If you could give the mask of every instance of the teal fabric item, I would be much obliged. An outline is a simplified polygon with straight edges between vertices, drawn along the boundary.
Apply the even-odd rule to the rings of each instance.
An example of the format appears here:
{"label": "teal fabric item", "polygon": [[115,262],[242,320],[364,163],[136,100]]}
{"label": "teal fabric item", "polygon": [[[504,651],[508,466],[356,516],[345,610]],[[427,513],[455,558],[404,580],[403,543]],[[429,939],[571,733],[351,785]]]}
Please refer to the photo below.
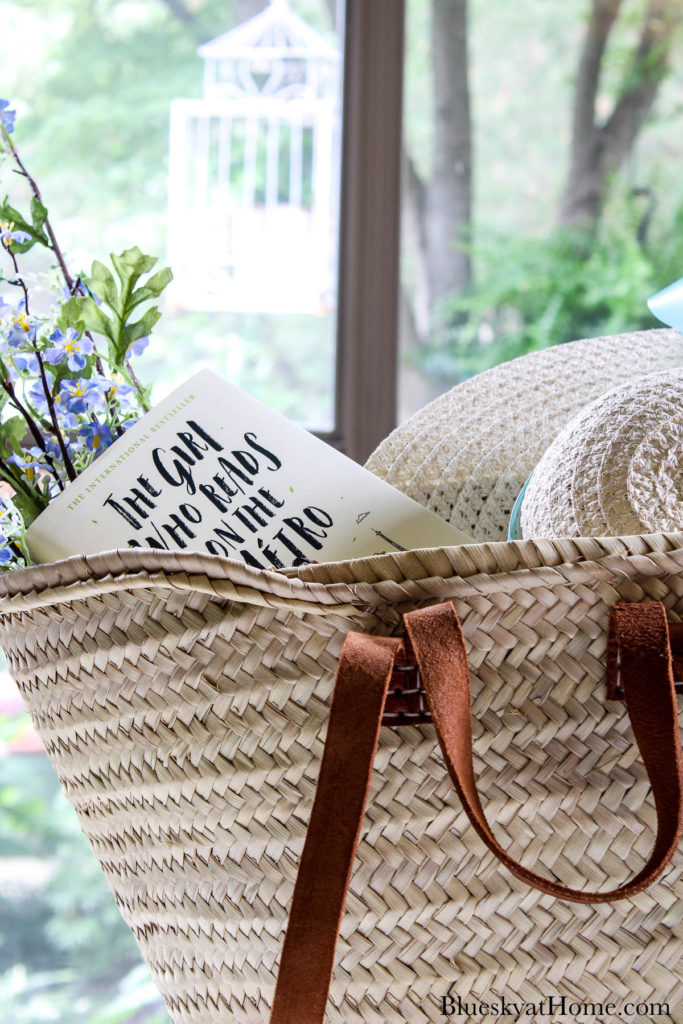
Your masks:
{"label": "teal fabric item", "polygon": [[683,334],[683,277],[649,298],[647,302],[651,311],[659,320]]}
{"label": "teal fabric item", "polygon": [[518,496],[511,511],[507,540],[522,540],[521,531],[521,513],[523,501],[526,490],[533,476],[533,472],[527,479]]}

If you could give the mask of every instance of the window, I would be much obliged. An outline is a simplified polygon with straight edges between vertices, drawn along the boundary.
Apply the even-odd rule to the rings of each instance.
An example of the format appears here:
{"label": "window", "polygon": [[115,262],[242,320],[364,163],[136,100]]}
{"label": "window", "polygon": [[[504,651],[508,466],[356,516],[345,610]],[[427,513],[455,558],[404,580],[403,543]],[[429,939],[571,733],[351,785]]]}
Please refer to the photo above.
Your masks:
{"label": "window", "polygon": [[[400,119],[403,22],[401,2],[348,0],[346,8],[318,0],[272,4],[264,13],[284,15],[317,55],[316,84],[324,87],[300,106],[303,55],[286,66],[253,61],[236,69],[242,48],[259,41],[253,23],[263,3],[236,2],[231,9],[251,16],[251,38],[235,37],[223,2],[186,7],[183,3],[57,0],[47,13],[42,5],[0,2],[6,48],[24,56],[6,66],[6,89],[18,107],[17,145],[38,180],[72,267],[88,269],[92,260],[137,244],[150,254],[164,254],[167,242],[177,278],[142,376],[159,382],[158,396],[204,362],[293,418],[304,422],[351,455],[362,461],[394,425],[395,398]],[[47,760],[41,754],[26,715],[18,713],[15,686],[6,674],[0,677],[0,971],[0,1003],[16,1024],[99,1024],[111,1020],[167,1024],[167,1016]],[[167,160],[169,113],[173,108],[171,162]],[[257,284],[269,262],[274,284]],[[316,259],[301,267],[315,241]],[[196,54],[197,36],[210,41]],[[345,75],[342,146],[342,81]]]}

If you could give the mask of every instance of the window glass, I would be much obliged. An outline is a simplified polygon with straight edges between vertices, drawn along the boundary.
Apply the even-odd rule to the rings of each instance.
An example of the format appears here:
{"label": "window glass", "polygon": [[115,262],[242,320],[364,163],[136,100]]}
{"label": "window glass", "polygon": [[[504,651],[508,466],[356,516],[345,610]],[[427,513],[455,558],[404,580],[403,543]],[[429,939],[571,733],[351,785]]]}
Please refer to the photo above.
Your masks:
{"label": "window glass", "polygon": [[401,373],[399,383],[400,420],[464,378],[532,350],[575,339],[659,326],[646,307],[647,297],[683,274],[683,192],[680,173],[683,80],[680,27],[683,20],[680,4],[664,10],[639,0],[606,6],[619,15],[610,23],[592,16],[606,5],[590,0],[570,4],[557,0],[407,0],[404,93],[404,155],[402,233]]}
{"label": "window glass", "polygon": [[3,88],[18,110],[15,140],[40,187],[72,269],[88,271],[93,260],[135,245],[169,263],[176,277],[164,300],[164,314],[141,366],[145,380],[154,380],[157,399],[205,364],[290,417],[316,430],[331,430],[335,418],[334,397],[341,103],[343,6],[323,0],[249,0],[186,2],[99,0],[27,0],[21,4],[0,2],[4,48],[13,55],[5,62]]}
{"label": "window glass", "polygon": [[[166,0],[22,0],[16,3],[0,2],[4,49],[1,95],[18,111],[14,139],[42,194],[74,275],[89,270],[92,262],[135,245],[173,267],[174,281],[165,298],[163,316],[137,369],[144,382],[154,382],[157,399],[205,364],[298,422],[320,431],[333,429],[343,38],[343,5],[323,0]],[[11,1024],[170,1024],[168,1015],[35,733],[3,661],[0,667],[0,1007]],[[0,186],[21,204],[21,183],[7,165],[0,167]],[[42,273],[47,265],[37,248],[24,257],[28,273]]]}

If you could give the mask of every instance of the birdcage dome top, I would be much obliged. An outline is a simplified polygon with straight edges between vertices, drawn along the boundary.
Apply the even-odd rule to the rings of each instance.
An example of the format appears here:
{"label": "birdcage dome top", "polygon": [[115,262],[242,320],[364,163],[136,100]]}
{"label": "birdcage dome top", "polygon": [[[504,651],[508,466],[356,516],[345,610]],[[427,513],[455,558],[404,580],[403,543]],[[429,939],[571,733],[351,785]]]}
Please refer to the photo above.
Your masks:
{"label": "birdcage dome top", "polygon": [[[203,59],[204,93],[202,98],[173,100],[171,111],[171,141],[169,157],[169,257],[174,270],[174,301],[178,308],[244,313],[315,314],[328,309],[335,287],[337,167],[341,104],[341,60],[337,49],[292,10],[286,0],[274,0],[258,15],[203,45],[198,52]],[[201,225],[201,242],[190,251],[185,236],[187,222]]]}
{"label": "birdcage dome top", "polygon": [[200,46],[197,52],[204,59],[221,61],[256,57],[260,59],[269,58],[273,60],[292,59],[320,60],[334,62],[339,60],[338,50],[292,10],[287,0],[271,0],[270,4],[261,12],[247,21]]}

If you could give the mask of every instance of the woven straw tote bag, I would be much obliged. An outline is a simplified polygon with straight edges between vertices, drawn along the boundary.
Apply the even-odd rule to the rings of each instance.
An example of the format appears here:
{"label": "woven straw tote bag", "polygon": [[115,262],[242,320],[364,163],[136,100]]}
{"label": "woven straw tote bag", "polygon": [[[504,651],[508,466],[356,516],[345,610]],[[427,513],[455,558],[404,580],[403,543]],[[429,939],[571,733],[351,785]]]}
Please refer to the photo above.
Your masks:
{"label": "woven straw tote bag", "polygon": [[679,673],[683,603],[683,534],[620,538],[506,542],[407,552],[272,574],[212,556],[131,550],[81,557],[8,574],[0,582],[0,641],[52,762],[176,1024],[298,1024],[470,1020],[523,1003],[520,1019],[683,1021],[683,857],[676,849],[681,829],[681,755],[672,672]]}

